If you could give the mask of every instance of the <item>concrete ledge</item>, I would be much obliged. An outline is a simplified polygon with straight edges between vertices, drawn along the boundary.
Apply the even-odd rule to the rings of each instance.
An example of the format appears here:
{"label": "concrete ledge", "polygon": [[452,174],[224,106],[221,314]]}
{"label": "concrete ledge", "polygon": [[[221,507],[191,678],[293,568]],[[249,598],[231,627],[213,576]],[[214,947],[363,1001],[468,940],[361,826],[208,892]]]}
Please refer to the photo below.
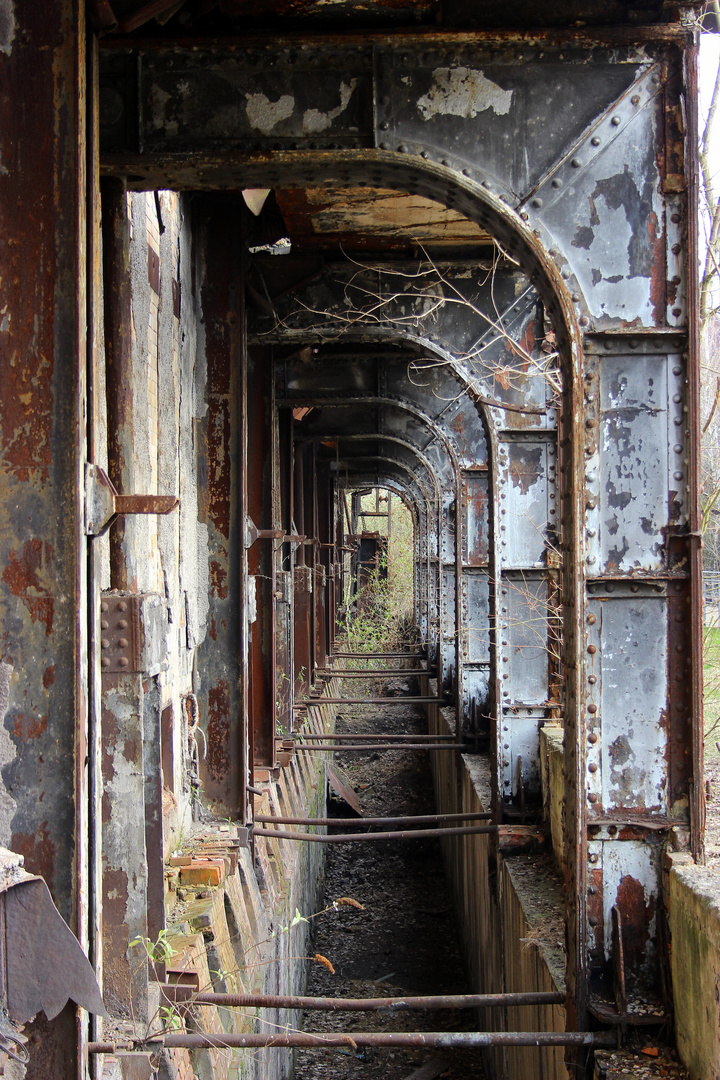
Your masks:
{"label": "concrete ledge", "polygon": [[[451,882],[473,991],[482,992],[564,991],[564,907],[561,882],[550,855],[499,855],[491,835],[475,835],[444,839],[443,850],[448,876]],[[431,753],[437,808],[439,812],[487,811],[491,809],[490,765],[486,755],[462,755],[458,774],[456,755]],[[526,1080],[537,1077],[546,1080],[568,1080],[564,1048],[509,1048],[487,1052],[487,1074],[505,1080]],[[564,1006],[535,1006],[508,1010],[494,1009],[479,1010],[479,1030],[514,1030],[565,1031]],[[455,719],[452,710],[429,708],[429,732],[448,735]]]}
{"label": "concrete ledge", "polygon": [[670,870],[668,903],[671,938],[671,955],[677,1048],[693,1080],[720,1080],[720,870],[690,864],[676,865]]}

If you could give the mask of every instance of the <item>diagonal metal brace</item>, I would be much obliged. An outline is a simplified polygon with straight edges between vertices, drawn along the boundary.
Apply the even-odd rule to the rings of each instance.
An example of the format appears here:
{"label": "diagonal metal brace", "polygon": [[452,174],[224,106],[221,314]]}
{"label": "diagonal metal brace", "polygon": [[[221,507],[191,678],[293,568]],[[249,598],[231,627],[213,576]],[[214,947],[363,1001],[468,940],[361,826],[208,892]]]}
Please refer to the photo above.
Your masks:
{"label": "diagonal metal brace", "polygon": [[143,514],[166,515],[179,506],[179,499],[175,496],[151,495],[120,495],[103,469],[91,463],[85,463],[85,533],[89,536],[100,536],[104,534],[117,517],[129,514]]}

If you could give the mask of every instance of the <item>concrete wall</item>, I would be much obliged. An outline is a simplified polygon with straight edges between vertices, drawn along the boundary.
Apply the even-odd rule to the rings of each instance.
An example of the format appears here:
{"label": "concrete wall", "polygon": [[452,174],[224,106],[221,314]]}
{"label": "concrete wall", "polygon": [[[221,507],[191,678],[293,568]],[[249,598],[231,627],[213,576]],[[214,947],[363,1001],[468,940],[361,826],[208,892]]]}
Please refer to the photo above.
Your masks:
{"label": "concrete wall", "polygon": [[[479,993],[564,990],[564,908],[560,880],[549,855],[522,854],[506,857],[497,852],[494,838],[483,834],[443,840],[443,852],[455,899],[472,989]],[[459,771],[453,754],[431,754],[438,812],[479,812],[491,810],[490,764],[486,756],[461,755]],[[488,1053],[488,1074],[506,1080],[567,1080],[564,1048],[503,1048]],[[565,1031],[564,1006],[526,1006],[508,1010],[494,1009],[480,1010],[478,1030]],[[452,729],[450,711],[430,707],[429,731],[446,736]]]}
{"label": "concrete wall", "polygon": [[718,1080],[720,1076],[720,870],[694,865],[686,855],[670,856],[671,863],[667,883],[676,1038],[678,1050],[693,1080]]}

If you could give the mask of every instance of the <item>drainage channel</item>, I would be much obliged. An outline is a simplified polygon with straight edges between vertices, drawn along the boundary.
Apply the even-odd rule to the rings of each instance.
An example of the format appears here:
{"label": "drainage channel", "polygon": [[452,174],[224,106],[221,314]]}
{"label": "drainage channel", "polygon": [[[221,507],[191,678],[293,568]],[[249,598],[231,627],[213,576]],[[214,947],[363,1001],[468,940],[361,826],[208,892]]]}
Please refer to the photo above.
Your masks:
{"label": "drainage channel", "polygon": [[[342,899],[337,912],[332,910],[315,921],[313,951],[326,958],[334,971],[320,963],[312,964],[307,995],[352,998],[399,997],[469,993],[449,887],[445,881],[439,840],[433,836],[410,842],[328,844],[325,877],[326,905]],[[295,1050],[295,1080],[434,1080],[481,1080],[485,1077],[479,1049],[458,1049],[352,1046],[352,1032],[468,1032],[477,1028],[476,1015],[470,1008],[414,1011],[383,1009],[374,1013],[305,1012],[303,1024],[307,1030],[349,1034],[347,1046]],[[366,817],[429,815],[434,811],[432,781],[427,753],[420,749],[368,750],[362,753],[344,751],[339,741],[333,760],[349,777]],[[391,706],[351,704],[338,714],[336,733],[411,735],[408,746],[427,731],[423,709],[410,703]],[[382,694],[418,695],[417,679],[410,675],[396,677],[382,685]],[[348,833],[347,825],[329,827],[329,833]],[[338,815],[347,818],[348,806],[337,804]],[[345,684],[343,692],[357,693],[357,686]]]}

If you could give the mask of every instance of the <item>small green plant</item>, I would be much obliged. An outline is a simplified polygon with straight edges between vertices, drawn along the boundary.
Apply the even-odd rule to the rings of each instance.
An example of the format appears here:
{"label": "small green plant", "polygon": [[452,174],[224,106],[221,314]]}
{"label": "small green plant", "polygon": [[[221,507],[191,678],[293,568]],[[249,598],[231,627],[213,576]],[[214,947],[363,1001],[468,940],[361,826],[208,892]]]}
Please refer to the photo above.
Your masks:
{"label": "small green plant", "polygon": [[167,940],[167,929],[162,929],[159,933],[157,938],[154,942],[147,937],[139,936],[133,939],[129,943],[130,948],[140,945],[144,947],[148,960],[157,963],[166,963],[176,954]]}

